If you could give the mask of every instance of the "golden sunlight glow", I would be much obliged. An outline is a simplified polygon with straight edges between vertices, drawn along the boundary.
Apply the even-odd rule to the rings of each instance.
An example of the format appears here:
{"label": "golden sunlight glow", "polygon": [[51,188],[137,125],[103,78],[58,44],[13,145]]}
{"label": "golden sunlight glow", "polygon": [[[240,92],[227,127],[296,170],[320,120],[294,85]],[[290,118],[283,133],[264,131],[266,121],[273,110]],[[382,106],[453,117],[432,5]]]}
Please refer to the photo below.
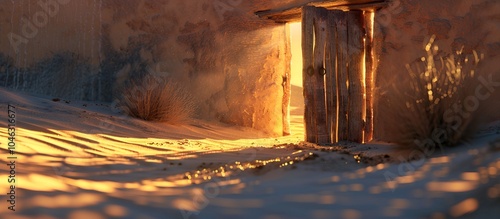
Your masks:
{"label": "golden sunlight glow", "polygon": [[19,176],[19,181],[24,182],[18,186],[22,188],[35,191],[69,191],[70,189],[69,185],[55,177],[38,174],[29,174],[26,176],[23,175]]}
{"label": "golden sunlight glow", "polygon": [[[373,128],[374,118],[374,95],[375,81],[376,61],[375,53],[373,50],[373,44],[372,46],[371,56],[372,62],[370,68],[372,71],[369,72],[371,80],[365,80],[365,83],[369,83],[367,84],[373,89],[370,91],[371,95],[369,98],[373,101],[370,102],[371,105],[364,107],[369,107],[372,113],[371,112],[370,118],[366,118],[371,122],[372,129]],[[373,12],[369,12],[371,24],[370,22],[370,29],[372,30],[370,33],[370,38],[374,40],[375,17],[375,13]],[[369,139],[364,139],[369,141],[373,139],[373,134],[373,130],[371,130],[372,132],[370,135],[372,135]],[[364,112],[366,113],[366,109]],[[365,55],[366,57],[366,52]]]}
{"label": "golden sunlight glow", "polygon": [[386,166],[386,164],[380,163],[381,164],[377,164],[376,167],[377,170],[381,170],[385,168]]}
{"label": "golden sunlight glow", "polygon": [[[374,30],[375,20],[375,14],[376,13],[372,12],[370,14],[371,18],[369,19],[372,21],[370,25],[371,25],[371,29]],[[371,37],[373,40],[374,36],[374,31],[372,31],[371,33]]]}
{"label": "golden sunlight glow", "polygon": [[70,219],[79,219],[86,218],[99,219],[103,219],[106,218],[102,215],[96,212],[91,211],[87,210],[77,210],[70,213],[69,218]]}
{"label": "golden sunlight glow", "polygon": [[338,176],[333,176],[332,178],[331,176],[331,181],[334,182],[339,182],[340,181],[340,177]]}
{"label": "golden sunlight glow", "polygon": [[294,86],[303,87],[302,80],[302,71],[303,67],[302,56],[302,22],[296,22],[294,23],[289,23],[290,33],[291,51],[292,55],[291,62],[291,84]]}
{"label": "golden sunlight glow", "polygon": [[448,163],[450,162],[450,158],[446,156],[442,156],[442,157],[431,158],[429,161],[430,164],[441,164]]}
{"label": "golden sunlight glow", "polygon": [[68,180],[70,185],[73,185],[82,189],[86,190],[90,190],[97,191],[105,193],[113,193],[120,185],[120,183],[113,182],[109,181],[105,182],[106,181],[96,181],[84,180],[82,179],[78,180],[66,179]]}
{"label": "golden sunlight glow", "polygon": [[[367,107],[370,107],[366,105],[367,93],[367,83],[370,83],[366,81],[367,76],[366,65],[366,60],[367,52],[365,49],[363,52],[362,59],[363,61],[361,62],[362,66],[361,68],[362,80],[362,85],[361,83],[363,95],[362,96],[362,105],[361,107],[362,111],[362,115],[363,121],[366,121],[367,111]],[[365,143],[365,137],[366,133],[364,128],[361,134],[362,143]],[[367,38],[366,37],[362,39],[365,46],[366,44]]]}
{"label": "golden sunlight glow", "polygon": [[29,204],[47,208],[68,208],[72,207],[77,208],[82,208],[87,206],[91,206],[101,202],[105,200],[105,196],[96,194],[84,193],[83,194],[69,195],[58,195],[53,197],[51,196],[36,196],[32,199],[31,199]]}
{"label": "golden sunlight glow", "polygon": [[466,173],[462,173],[462,178],[463,180],[474,181],[478,181],[480,180],[480,176],[479,173],[475,172],[464,172]]}
{"label": "golden sunlight glow", "polygon": [[477,200],[473,198],[469,198],[457,204],[451,208],[450,213],[454,218],[459,217],[472,212],[476,211],[479,206],[479,204]]}
{"label": "golden sunlight glow", "polygon": [[468,181],[454,181],[450,182],[431,182],[427,183],[427,188],[429,191],[450,192],[465,192],[470,191],[476,188],[477,187],[477,183]]}
{"label": "golden sunlight glow", "polygon": [[374,171],[374,167],[372,166],[370,166],[366,168],[366,172],[369,173],[373,172]]}
{"label": "golden sunlight glow", "polygon": [[[189,180],[189,182],[197,184],[211,180],[218,177],[229,177],[240,172],[245,171],[250,169],[254,169],[259,170],[265,168],[269,165],[276,165],[280,168],[284,168],[297,162],[303,161],[315,155],[310,152],[303,152],[301,153],[297,153],[292,156],[281,157],[273,158],[265,160],[259,160],[243,162],[235,161],[237,162],[226,164],[221,166],[209,168],[202,168],[195,171],[187,172],[170,180]],[[226,185],[223,183],[235,184],[242,183],[238,180],[229,180],[231,181],[221,182],[218,184]]]}
{"label": "golden sunlight glow", "polygon": [[496,167],[492,166],[491,165],[488,169],[488,174],[493,177],[495,177],[498,173],[498,169]]}
{"label": "golden sunlight glow", "polygon": [[[192,184],[191,181],[187,180],[172,180],[174,181],[162,179],[161,180],[157,180],[153,181],[143,182],[145,184],[149,184],[156,187],[165,188],[185,187]],[[138,188],[141,186],[137,187]]]}
{"label": "golden sunlight glow", "polygon": [[413,175],[409,175],[405,176],[401,176],[396,178],[396,181],[401,184],[409,184],[415,182],[416,179],[415,178]]}
{"label": "golden sunlight glow", "polygon": [[129,211],[125,208],[121,206],[117,205],[109,205],[104,208],[104,212],[108,215],[113,217],[122,218],[126,216],[127,216],[128,212]]}

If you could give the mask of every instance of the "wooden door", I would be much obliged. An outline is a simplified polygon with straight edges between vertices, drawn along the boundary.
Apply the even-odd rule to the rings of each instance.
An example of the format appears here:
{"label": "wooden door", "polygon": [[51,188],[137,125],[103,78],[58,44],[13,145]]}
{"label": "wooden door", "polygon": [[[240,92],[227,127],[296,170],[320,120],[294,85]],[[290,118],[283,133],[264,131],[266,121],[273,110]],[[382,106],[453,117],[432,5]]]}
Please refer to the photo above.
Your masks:
{"label": "wooden door", "polygon": [[305,106],[304,118],[306,133],[306,141],[313,143],[323,144],[334,143],[345,140],[362,143],[371,139],[372,135],[372,92],[373,86],[372,55],[372,17],[371,12],[330,10],[309,6],[305,6],[302,12],[303,81]]}

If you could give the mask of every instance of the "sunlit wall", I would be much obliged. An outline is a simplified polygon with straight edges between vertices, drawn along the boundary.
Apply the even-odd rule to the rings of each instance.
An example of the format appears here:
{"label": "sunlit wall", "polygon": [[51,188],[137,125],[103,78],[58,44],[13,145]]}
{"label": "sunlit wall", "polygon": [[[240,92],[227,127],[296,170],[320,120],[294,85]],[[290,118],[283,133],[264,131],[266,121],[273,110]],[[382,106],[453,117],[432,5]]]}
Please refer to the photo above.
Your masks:
{"label": "sunlit wall", "polygon": [[283,127],[283,79],[289,64],[286,25],[261,19],[254,15],[255,11],[278,7],[293,1],[266,1],[262,0],[238,1],[187,0],[183,1],[153,0],[46,0],[21,0],[17,1],[3,1],[0,5],[0,85],[22,91],[69,99],[112,102],[117,95],[117,89],[132,78],[136,78],[148,73],[172,77],[188,89],[197,100],[198,116],[202,118],[255,128],[273,134],[281,134]]}

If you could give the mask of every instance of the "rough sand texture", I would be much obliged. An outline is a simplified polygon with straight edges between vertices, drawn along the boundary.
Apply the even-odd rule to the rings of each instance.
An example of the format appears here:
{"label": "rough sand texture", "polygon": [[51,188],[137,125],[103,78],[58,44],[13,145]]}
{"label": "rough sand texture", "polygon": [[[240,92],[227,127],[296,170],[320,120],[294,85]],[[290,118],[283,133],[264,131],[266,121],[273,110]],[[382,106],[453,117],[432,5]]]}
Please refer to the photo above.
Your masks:
{"label": "rough sand texture", "polygon": [[[412,151],[385,144],[358,145],[346,143],[325,147],[302,143],[300,97],[294,94],[292,116],[292,136],[277,138],[262,138],[266,136],[254,130],[195,121],[183,126],[148,123],[124,117],[112,111],[112,106],[87,102],[69,102],[29,96],[0,89],[0,143],[2,164],[7,162],[6,108],[9,102],[17,107],[17,127],[16,212],[9,211],[3,195],[0,211],[0,218],[18,219],[31,218],[67,218],[71,219],[90,218],[98,219],[103,218],[252,218],[378,218],[383,217],[406,218],[438,217],[442,216],[491,217],[499,214],[500,185],[498,178],[500,171],[499,143],[489,144],[500,137],[498,127],[494,125],[473,142],[454,149],[434,152],[430,158],[404,162],[412,158]],[[7,166],[0,168],[0,194],[8,193]],[[467,211],[475,211],[467,216]]]}

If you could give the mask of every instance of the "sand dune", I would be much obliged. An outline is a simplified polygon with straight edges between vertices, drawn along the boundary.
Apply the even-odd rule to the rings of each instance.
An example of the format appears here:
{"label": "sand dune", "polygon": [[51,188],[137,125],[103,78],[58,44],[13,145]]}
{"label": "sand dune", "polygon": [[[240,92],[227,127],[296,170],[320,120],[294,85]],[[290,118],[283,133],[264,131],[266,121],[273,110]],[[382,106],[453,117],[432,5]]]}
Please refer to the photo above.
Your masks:
{"label": "sand dune", "polygon": [[[500,192],[499,176],[500,170],[500,156],[495,142],[500,136],[496,128],[492,128],[471,144],[444,152],[437,152],[427,159],[403,162],[412,152],[386,144],[374,143],[365,145],[347,144],[325,147],[301,143],[303,132],[300,93],[292,101],[292,136],[267,139],[265,134],[255,130],[196,120],[181,126],[145,122],[125,117],[114,110],[109,104],[99,103],[55,101],[48,97],[35,97],[0,89],[0,127],[7,127],[6,108],[9,103],[16,106],[18,119],[16,159],[16,212],[11,212],[4,203],[0,209],[0,218],[34,218],[237,218],[332,218],[399,217],[409,218],[455,216],[489,216],[500,213],[497,206]],[[0,193],[9,193],[8,174],[6,167],[0,169]],[[8,155],[6,140],[0,142],[1,154]],[[0,140],[7,139],[7,128],[0,128]],[[0,161],[8,163],[7,156],[1,156]]]}

